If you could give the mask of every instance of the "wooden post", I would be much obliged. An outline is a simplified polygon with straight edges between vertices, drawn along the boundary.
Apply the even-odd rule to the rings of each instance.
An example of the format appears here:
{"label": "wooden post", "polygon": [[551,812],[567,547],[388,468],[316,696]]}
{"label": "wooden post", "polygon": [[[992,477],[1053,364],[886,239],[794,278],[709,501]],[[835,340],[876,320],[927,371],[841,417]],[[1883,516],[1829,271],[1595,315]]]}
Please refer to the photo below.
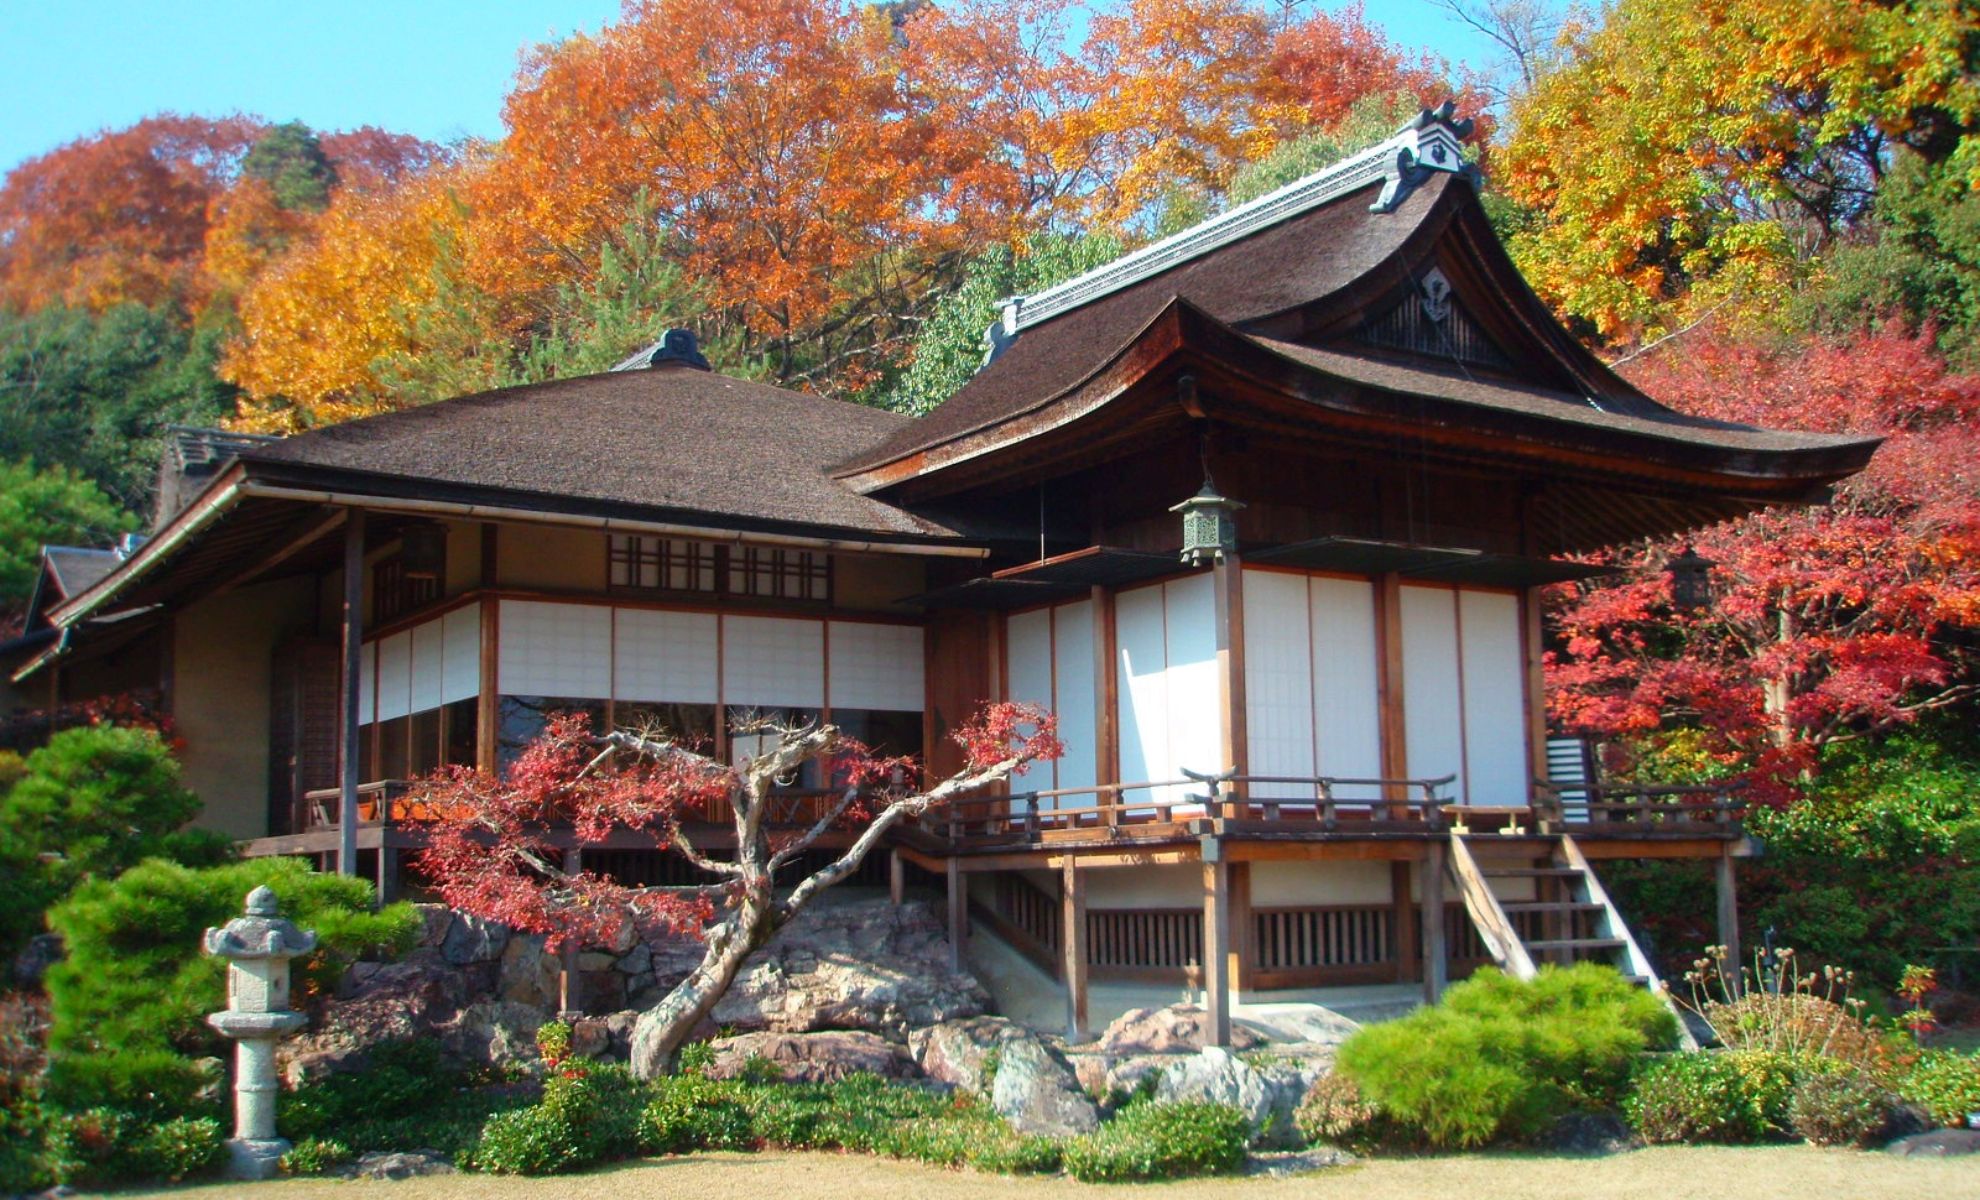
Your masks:
{"label": "wooden post", "polygon": [[1229,864],[1230,894],[1230,949],[1228,974],[1235,996],[1240,1000],[1246,991],[1254,988],[1255,932],[1252,903],[1252,875],[1250,862],[1237,861]]}
{"label": "wooden post", "polygon": [[953,971],[962,972],[964,965],[964,944],[968,933],[966,893],[958,861],[951,856],[946,862],[947,906],[947,922],[950,945],[950,966]]}
{"label": "wooden post", "polygon": [[[1401,578],[1395,571],[1380,575],[1378,582],[1378,682],[1381,773],[1385,779],[1402,780],[1409,776],[1405,712],[1403,627],[1400,602]],[[1408,799],[1407,787],[1393,785],[1385,790],[1385,798],[1391,800]],[[1407,809],[1390,813],[1392,818],[1407,818]]]}
{"label": "wooden post", "polygon": [[477,722],[476,763],[481,771],[494,775],[499,765],[499,699],[498,688],[499,602],[493,595],[484,595],[479,602],[479,690],[477,700]]}
{"label": "wooden post", "polygon": [[[560,1016],[567,1020],[582,1014],[584,1000],[580,965],[581,947],[574,942],[564,944],[560,954]],[[574,875],[583,870],[582,847],[574,846],[565,854],[564,867],[567,873]]]}
{"label": "wooden post", "polygon": [[[1538,782],[1548,782],[1547,731],[1544,672],[1544,633],[1542,625],[1541,587],[1531,587],[1524,590],[1520,598],[1522,625],[1521,641],[1524,658],[1524,690],[1528,735],[1528,776]],[[1552,792],[1542,792],[1551,798]]]}
{"label": "wooden post", "polygon": [[896,849],[889,852],[889,888],[891,901],[897,908],[904,902],[905,872],[905,863],[900,851]]}
{"label": "wooden post", "polygon": [[1066,983],[1068,1040],[1073,1043],[1085,1042],[1088,1035],[1088,963],[1084,883],[1073,855],[1068,854],[1063,861],[1061,897],[1063,975]]}
{"label": "wooden post", "polygon": [[1406,861],[1391,862],[1391,924],[1393,935],[1397,982],[1413,981],[1422,978],[1422,963],[1420,957],[1411,882],[1412,863]]}
{"label": "wooden post", "polygon": [[[1214,567],[1213,585],[1221,726],[1220,733],[1224,762],[1211,768],[1215,773],[1233,767],[1239,775],[1247,774],[1248,762],[1245,668],[1243,649],[1242,563],[1238,555],[1234,551],[1221,556]],[[1249,791],[1245,785],[1237,784],[1230,790],[1239,800]],[[1210,812],[1212,818],[1238,816],[1238,811]]]}
{"label": "wooden post", "polygon": [[343,669],[340,690],[339,843],[338,870],[341,875],[355,876],[359,773],[360,684],[363,651],[362,628],[365,511],[353,507],[344,528],[341,626]]}
{"label": "wooden post", "polygon": [[391,796],[380,796],[381,813],[386,818],[381,825],[379,846],[377,854],[377,869],[376,892],[378,903],[382,906],[397,900],[398,884],[398,850],[392,843],[392,831],[389,819]]}
{"label": "wooden post", "polygon": [[[1095,783],[1101,785],[1119,783],[1119,737],[1117,623],[1114,593],[1110,588],[1096,585],[1091,590],[1093,617],[1096,740]],[[1116,803],[1106,804],[1109,794],[1096,792],[1095,803],[1104,805],[1104,822],[1108,825],[1117,825],[1120,810],[1118,793],[1111,794]]]}
{"label": "wooden post", "polygon": [[1421,887],[1423,938],[1423,968],[1422,975],[1426,1002],[1435,1004],[1446,985],[1448,966],[1445,923],[1445,897],[1446,849],[1442,842],[1429,843]]}
{"label": "wooden post", "polygon": [[1227,1048],[1231,1042],[1231,1033],[1229,953],[1231,944],[1230,927],[1230,865],[1223,860],[1219,844],[1207,837],[1203,843],[1204,900],[1202,950],[1208,1044]]}
{"label": "wooden post", "polygon": [[1736,973],[1743,962],[1740,936],[1735,876],[1735,861],[1729,852],[1724,852],[1714,861],[1717,907],[1717,921],[1719,942],[1726,948],[1728,968]]}

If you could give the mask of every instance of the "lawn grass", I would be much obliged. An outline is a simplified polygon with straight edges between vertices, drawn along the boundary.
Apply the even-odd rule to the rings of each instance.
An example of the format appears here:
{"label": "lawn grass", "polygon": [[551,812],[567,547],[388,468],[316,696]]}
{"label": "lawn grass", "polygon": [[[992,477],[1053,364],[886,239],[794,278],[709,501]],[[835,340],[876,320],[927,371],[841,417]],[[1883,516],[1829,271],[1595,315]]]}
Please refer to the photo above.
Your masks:
{"label": "lawn grass", "polygon": [[1493,1154],[1376,1160],[1292,1178],[1206,1179],[1147,1185],[1086,1185],[1063,1178],[1016,1178],[952,1171],[862,1156],[809,1153],[703,1154],[628,1163],[586,1175],[542,1178],[453,1175],[398,1182],[363,1183],[318,1179],[178,1188],[147,1193],[118,1193],[125,1200],[147,1195],[182,1200],[592,1200],[608,1192],[614,1200],[674,1200],[681,1197],[803,1196],[804,1200],[872,1200],[879,1196],[913,1196],[917,1200],[1041,1200],[1078,1193],[1157,1192],[1166,1200],[1615,1200],[1807,1200],[1818,1195],[1873,1200],[1976,1195],[1973,1160],[1918,1159],[1802,1146],[1747,1147],[1663,1147],[1600,1158]]}

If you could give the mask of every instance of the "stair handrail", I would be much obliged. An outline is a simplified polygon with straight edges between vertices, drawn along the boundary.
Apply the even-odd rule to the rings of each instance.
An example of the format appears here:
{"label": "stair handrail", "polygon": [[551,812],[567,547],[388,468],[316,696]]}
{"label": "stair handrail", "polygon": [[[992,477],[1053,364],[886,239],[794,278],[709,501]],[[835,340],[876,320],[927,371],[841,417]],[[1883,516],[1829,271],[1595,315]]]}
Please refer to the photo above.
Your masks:
{"label": "stair handrail", "polygon": [[1537,968],[1516,929],[1493,893],[1478,863],[1461,834],[1453,833],[1450,838],[1449,864],[1464,899],[1467,911],[1486,946],[1500,966],[1515,978],[1528,981],[1537,975]]}
{"label": "stair handrail", "polygon": [[1643,950],[1572,836],[1563,833],[1559,838],[1559,849],[1566,864],[1582,874],[1589,902],[1601,905],[1600,932],[1609,938],[1621,941],[1631,973],[1643,979],[1648,990],[1662,1000],[1677,1018],[1681,1044],[1687,1051],[1699,1048],[1673,996],[1649,957]]}

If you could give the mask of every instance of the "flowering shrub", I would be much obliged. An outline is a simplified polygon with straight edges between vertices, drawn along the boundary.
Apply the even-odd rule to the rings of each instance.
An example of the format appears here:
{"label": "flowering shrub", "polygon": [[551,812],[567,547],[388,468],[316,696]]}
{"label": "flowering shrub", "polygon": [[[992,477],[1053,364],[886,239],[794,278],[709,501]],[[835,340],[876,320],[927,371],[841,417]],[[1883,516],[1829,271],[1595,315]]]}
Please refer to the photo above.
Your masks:
{"label": "flowering shrub", "polygon": [[1900,1082],[1899,1091],[1903,1098],[1924,1108],[1934,1120],[1944,1125],[1955,1126],[1966,1124],[1970,1114],[1980,1111],[1980,1055],[1965,1054],[1944,1050],[1931,1050],[1923,1053]]}
{"label": "flowering shrub", "polygon": [[1739,1144],[1763,1141],[1784,1134],[1790,1126],[1789,1106],[1801,1064],[1789,1056],[1765,1050],[1689,1052],[1656,1058],[1641,1070],[1623,1107],[1631,1124],[1645,1140],[1654,1143],[1718,1142]]}
{"label": "flowering shrub", "polygon": [[1370,1149],[1395,1139],[1398,1133],[1377,1107],[1364,1098],[1358,1086],[1344,1074],[1330,1073],[1317,1080],[1308,1091],[1295,1115],[1295,1124],[1307,1143],[1324,1143],[1352,1149]]}
{"label": "flowering shrub", "polygon": [[1870,1146],[1889,1124],[1897,1098],[1877,1081],[1856,1070],[1807,1073],[1794,1087],[1789,1106],[1790,1128],[1796,1136],[1820,1146]]}

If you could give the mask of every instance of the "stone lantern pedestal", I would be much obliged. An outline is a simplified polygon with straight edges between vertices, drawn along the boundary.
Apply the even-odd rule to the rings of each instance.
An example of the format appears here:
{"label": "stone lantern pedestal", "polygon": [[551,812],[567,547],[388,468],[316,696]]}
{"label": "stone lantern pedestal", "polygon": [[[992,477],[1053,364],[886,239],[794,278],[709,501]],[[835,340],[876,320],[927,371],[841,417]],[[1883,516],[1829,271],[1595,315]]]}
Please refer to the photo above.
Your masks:
{"label": "stone lantern pedestal", "polygon": [[255,1180],[273,1177],[290,1144],[275,1133],[276,1098],[279,1087],[275,1065],[275,1042],[304,1025],[305,1015],[288,1010],[290,959],[315,949],[316,933],[302,930],[280,916],[277,897],[264,885],[247,895],[244,916],[204,933],[205,951],[229,959],[228,1010],[209,1015],[208,1024],[237,1043],[234,1086],[236,1120],[234,1137],[227,1141],[230,1178]]}

